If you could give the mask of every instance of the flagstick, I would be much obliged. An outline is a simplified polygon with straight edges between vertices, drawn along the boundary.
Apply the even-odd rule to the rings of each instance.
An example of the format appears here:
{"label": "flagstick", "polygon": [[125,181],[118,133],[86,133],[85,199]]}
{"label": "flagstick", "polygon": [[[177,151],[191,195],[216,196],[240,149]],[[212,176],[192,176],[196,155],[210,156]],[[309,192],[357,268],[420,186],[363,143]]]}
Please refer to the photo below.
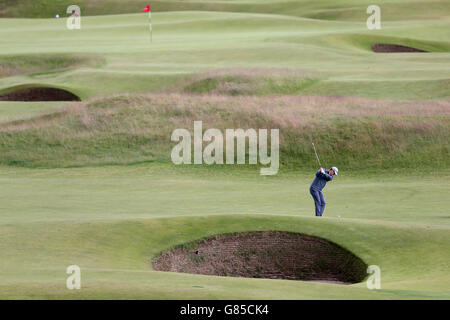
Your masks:
{"label": "flagstick", "polygon": [[150,38],[151,43],[152,41],[152,22],[151,11],[150,9],[148,17],[149,18],[149,22]]}

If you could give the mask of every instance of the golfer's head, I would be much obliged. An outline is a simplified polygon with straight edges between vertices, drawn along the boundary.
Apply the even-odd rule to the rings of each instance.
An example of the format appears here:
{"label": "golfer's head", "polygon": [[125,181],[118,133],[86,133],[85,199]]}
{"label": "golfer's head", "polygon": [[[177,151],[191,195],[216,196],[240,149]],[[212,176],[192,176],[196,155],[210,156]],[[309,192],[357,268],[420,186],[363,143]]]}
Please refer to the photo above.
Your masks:
{"label": "golfer's head", "polygon": [[336,175],[337,177],[338,173],[338,169],[337,167],[333,167],[329,169],[329,174],[333,176]]}

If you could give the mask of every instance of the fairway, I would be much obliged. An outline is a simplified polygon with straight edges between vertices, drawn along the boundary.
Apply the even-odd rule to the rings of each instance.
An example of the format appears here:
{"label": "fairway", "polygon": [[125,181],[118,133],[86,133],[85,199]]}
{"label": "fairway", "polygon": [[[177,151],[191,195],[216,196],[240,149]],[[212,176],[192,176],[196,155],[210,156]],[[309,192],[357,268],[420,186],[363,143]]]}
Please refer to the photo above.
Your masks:
{"label": "fairway", "polygon": [[[394,176],[390,182],[367,177],[363,180],[343,177],[339,184],[328,187],[327,198],[330,208],[322,221],[311,216],[312,209],[308,193],[309,177],[295,175],[265,180],[248,173],[243,177],[231,177],[225,172],[218,172],[214,178],[202,171],[194,175],[190,172],[174,172],[165,166],[143,166],[125,168],[114,167],[105,168],[33,170],[27,169],[7,169],[1,177],[2,211],[2,271],[2,291],[5,296],[18,298],[29,293],[31,297],[100,298],[176,298],[188,293],[194,298],[247,298],[249,294],[254,298],[401,298],[448,298],[448,251],[440,249],[448,245],[449,237],[447,211],[443,208],[449,201],[438,201],[450,191],[448,186],[437,194],[432,191],[437,185],[423,176],[418,182]],[[379,264],[383,271],[383,291],[367,291],[364,283],[346,286],[279,280],[241,279],[155,272],[151,268],[149,259],[160,251],[184,242],[219,233],[270,229],[294,231],[325,237],[350,249],[370,264]],[[75,262],[82,266],[86,276],[83,289],[76,293],[64,289],[65,267]],[[359,202],[346,198],[346,194],[363,200]],[[271,293],[279,291],[278,295],[266,296],[269,288]],[[203,290],[195,289],[196,285],[204,286]],[[384,199],[382,206],[379,199]]]}
{"label": "fairway", "polygon": [[[156,1],[152,7],[153,36],[150,43],[147,15],[139,12],[147,2],[107,0],[103,6],[79,0],[82,11],[82,29],[67,30],[65,16],[66,0],[50,6],[50,1],[38,0],[40,10],[29,1],[0,6],[0,96],[20,88],[39,87],[60,88],[80,97],[82,101],[0,101],[0,299],[450,299],[450,164],[449,160],[450,122],[450,8],[447,1],[382,1],[382,30],[367,30],[367,5],[355,0],[325,1]],[[162,252],[199,239],[227,233],[270,230],[293,232],[324,238],[350,251],[367,264],[381,268],[381,289],[369,290],[365,281],[346,285],[322,282],[234,277],[155,271],[151,262]],[[260,176],[261,165],[175,165],[171,160],[171,134],[177,127],[193,131],[194,121],[202,121],[204,128],[280,129],[280,169],[275,176]],[[339,166],[339,175],[325,187],[326,209],[323,217],[314,217],[314,202],[308,189],[318,168],[311,141],[315,142],[323,167]],[[66,267],[78,264],[82,274],[81,290],[66,289]],[[413,47],[427,52],[393,53],[374,53],[371,48],[375,43]]]}

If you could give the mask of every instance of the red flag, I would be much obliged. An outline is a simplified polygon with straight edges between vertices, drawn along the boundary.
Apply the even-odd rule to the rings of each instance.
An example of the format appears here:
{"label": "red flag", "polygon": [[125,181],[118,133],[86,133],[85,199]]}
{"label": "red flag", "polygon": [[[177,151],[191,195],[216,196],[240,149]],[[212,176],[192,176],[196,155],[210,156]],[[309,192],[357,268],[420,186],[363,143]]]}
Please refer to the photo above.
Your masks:
{"label": "red flag", "polygon": [[148,5],[142,9],[142,12],[150,12],[151,11],[150,6],[151,5]]}

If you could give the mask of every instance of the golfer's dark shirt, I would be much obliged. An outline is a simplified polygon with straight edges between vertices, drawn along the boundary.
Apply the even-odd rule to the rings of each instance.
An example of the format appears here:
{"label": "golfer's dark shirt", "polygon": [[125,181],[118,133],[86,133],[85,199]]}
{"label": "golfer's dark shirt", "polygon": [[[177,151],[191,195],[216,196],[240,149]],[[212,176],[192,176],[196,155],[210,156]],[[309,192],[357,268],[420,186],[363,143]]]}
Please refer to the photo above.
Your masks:
{"label": "golfer's dark shirt", "polygon": [[327,181],[331,181],[333,178],[333,176],[329,174],[329,172],[328,170],[324,170],[325,173],[321,173],[319,169],[316,173],[316,176],[312,183],[310,187],[311,188],[318,191],[322,191],[322,190],[325,186],[327,182]]}

